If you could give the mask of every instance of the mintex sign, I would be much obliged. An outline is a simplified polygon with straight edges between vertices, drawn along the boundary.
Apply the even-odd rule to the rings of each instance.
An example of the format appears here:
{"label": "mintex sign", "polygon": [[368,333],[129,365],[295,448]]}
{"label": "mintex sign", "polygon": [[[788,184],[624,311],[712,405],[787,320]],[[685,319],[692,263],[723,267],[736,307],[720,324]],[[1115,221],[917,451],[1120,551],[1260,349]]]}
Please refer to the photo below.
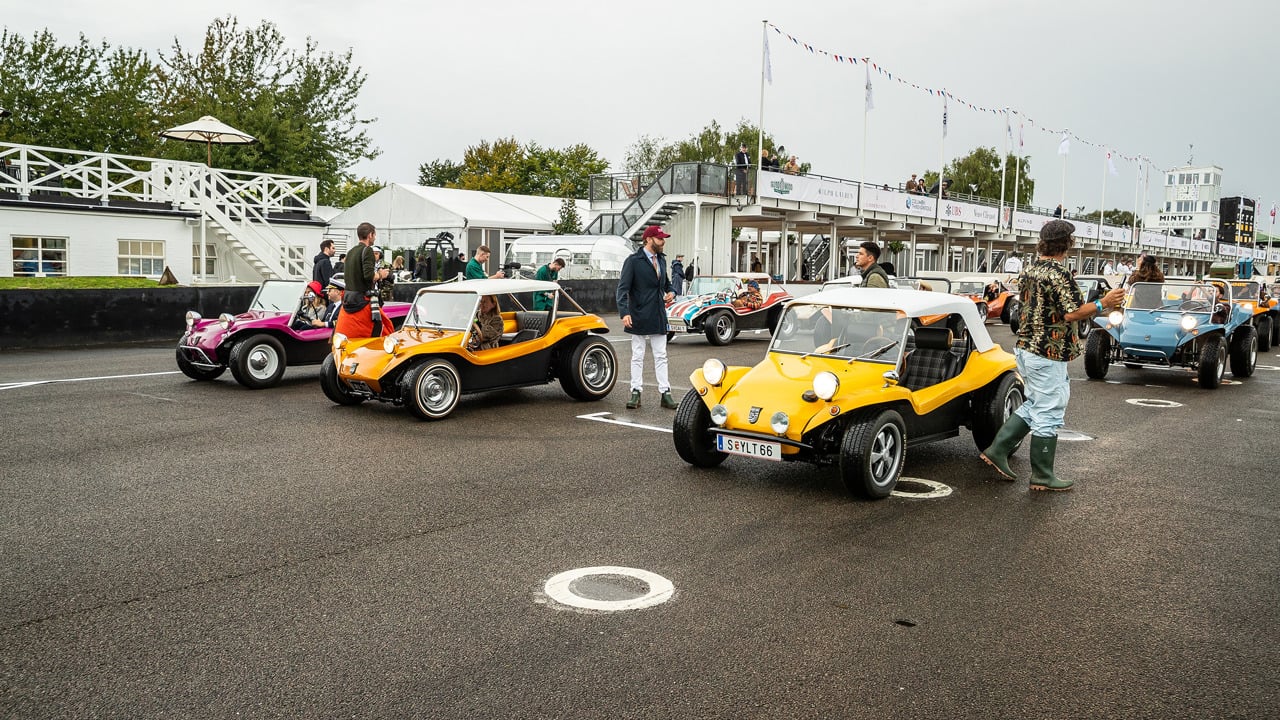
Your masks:
{"label": "mintex sign", "polygon": [[1208,213],[1161,213],[1147,216],[1146,227],[1165,229],[1181,229],[1217,227],[1218,221],[1216,216]]}

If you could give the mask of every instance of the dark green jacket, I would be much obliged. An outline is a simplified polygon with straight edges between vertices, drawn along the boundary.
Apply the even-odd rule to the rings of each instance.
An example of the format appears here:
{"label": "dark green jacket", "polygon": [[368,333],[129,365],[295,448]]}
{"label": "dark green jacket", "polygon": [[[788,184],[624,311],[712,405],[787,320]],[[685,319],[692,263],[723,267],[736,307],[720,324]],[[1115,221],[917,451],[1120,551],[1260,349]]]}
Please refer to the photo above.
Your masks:
{"label": "dark green jacket", "polygon": [[[541,293],[536,293],[533,300],[533,310],[550,310],[553,305],[553,294],[549,292],[543,292]],[[558,281],[558,271],[551,269],[550,264],[540,266],[536,273],[536,279],[542,281]]]}
{"label": "dark green jacket", "polygon": [[372,249],[358,242],[348,253],[345,261],[344,276],[347,292],[367,293],[373,287],[375,268],[375,261]]}

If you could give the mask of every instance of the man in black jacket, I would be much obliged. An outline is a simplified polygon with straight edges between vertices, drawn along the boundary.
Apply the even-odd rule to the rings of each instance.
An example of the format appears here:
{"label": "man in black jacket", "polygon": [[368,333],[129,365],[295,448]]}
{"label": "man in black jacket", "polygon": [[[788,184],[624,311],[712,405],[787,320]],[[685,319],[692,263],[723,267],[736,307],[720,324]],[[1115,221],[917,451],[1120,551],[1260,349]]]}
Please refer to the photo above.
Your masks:
{"label": "man in black jacket", "polygon": [[335,272],[331,259],[335,252],[334,241],[326,239],[321,242],[320,247],[320,252],[313,260],[313,281],[319,282],[322,287],[326,286]]}
{"label": "man in black jacket", "polygon": [[616,293],[617,306],[626,332],[631,334],[631,395],[625,407],[632,409],[640,407],[643,384],[643,367],[646,344],[653,349],[656,378],[663,408],[674,409],[677,405],[671,395],[667,366],[667,327],[665,305],[674,298],[663,252],[667,235],[659,226],[648,226],[643,234],[643,247],[625,259]]}

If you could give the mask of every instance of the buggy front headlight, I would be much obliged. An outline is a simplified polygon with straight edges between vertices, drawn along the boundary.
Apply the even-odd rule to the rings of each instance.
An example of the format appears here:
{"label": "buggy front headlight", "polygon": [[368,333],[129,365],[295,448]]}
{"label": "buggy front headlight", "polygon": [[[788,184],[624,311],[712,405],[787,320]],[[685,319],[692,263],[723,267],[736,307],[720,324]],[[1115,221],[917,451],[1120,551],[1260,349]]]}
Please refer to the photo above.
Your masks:
{"label": "buggy front headlight", "polygon": [[230,329],[235,317],[228,313],[223,313],[218,316],[218,324],[225,330]]}
{"label": "buggy front headlight", "polygon": [[1195,329],[1198,324],[1197,318],[1192,315],[1182,315],[1180,322],[1180,327],[1185,331],[1190,331]]}
{"label": "buggy front headlight", "polygon": [[384,337],[383,348],[386,353],[394,355],[400,346],[400,338],[389,334],[385,339]]}
{"label": "buggy front headlight", "polygon": [[333,349],[339,351],[345,349],[348,339],[347,335],[336,332],[332,336],[331,341]]}
{"label": "buggy front headlight", "polygon": [[1113,326],[1119,326],[1123,323],[1124,315],[1120,310],[1114,310],[1108,316],[1108,322]]}
{"label": "buggy front headlight", "polygon": [[813,380],[813,392],[820,398],[825,401],[830,401],[839,390],[840,383],[838,377],[833,373],[824,371],[817,374]]}
{"label": "buggy front headlight", "polygon": [[787,413],[779,411],[773,414],[770,420],[770,424],[773,431],[778,435],[785,435],[789,427],[789,417]]}
{"label": "buggy front headlight", "polygon": [[712,358],[705,361],[702,368],[704,377],[709,384],[713,386],[718,386],[723,382],[726,372],[726,368],[723,362],[714,358]]}
{"label": "buggy front headlight", "polygon": [[189,330],[193,328],[194,324],[202,319],[202,317],[197,311],[188,311],[185,315],[186,326]]}
{"label": "buggy front headlight", "polygon": [[727,407],[722,404],[717,404],[711,408],[710,415],[712,421],[715,425],[722,426],[727,422],[728,412]]}

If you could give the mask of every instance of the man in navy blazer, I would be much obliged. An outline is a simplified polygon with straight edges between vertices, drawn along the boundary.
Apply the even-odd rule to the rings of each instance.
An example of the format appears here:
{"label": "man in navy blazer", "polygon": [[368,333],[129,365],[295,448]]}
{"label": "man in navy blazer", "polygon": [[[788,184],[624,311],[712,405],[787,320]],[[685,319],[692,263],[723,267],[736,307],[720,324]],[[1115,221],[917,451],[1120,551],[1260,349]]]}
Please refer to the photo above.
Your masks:
{"label": "man in navy blazer", "polygon": [[658,226],[648,226],[643,233],[643,246],[624,261],[616,294],[619,315],[622,319],[625,332],[631,334],[631,395],[625,407],[631,409],[640,408],[643,383],[643,366],[647,344],[653,351],[656,378],[663,408],[674,409],[678,407],[671,394],[668,376],[666,304],[674,298],[663,252],[666,238],[671,237]]}

